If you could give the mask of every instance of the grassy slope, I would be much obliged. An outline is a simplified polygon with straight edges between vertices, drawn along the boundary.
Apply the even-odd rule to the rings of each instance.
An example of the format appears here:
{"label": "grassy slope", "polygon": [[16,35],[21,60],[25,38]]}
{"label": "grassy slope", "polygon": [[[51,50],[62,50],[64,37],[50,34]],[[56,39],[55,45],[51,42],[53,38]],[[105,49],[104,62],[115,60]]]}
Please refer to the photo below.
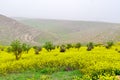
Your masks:
{"label": "grassy slope", "polygon": [[119,40],[120,28],[120,24],[107,23],[99,22],[78,21],[72,21],[52,20],[36,19],[21,19],[23,20],[19,20],[23,23],[33,27],[36,27],[41,30],[45,32],[50,34],[51,35],[46,35],[46,37],[44,36],[36,38],[36,41],[43,37],[43,39],[49,39],[51,40],[50,36],[51,38],[52,36],[53,41],[57,43],[70,42],[79,42],[77,41],[86,42],[92,41],[97,42],[104,42],[110,40],[119,41],[120,39]]}

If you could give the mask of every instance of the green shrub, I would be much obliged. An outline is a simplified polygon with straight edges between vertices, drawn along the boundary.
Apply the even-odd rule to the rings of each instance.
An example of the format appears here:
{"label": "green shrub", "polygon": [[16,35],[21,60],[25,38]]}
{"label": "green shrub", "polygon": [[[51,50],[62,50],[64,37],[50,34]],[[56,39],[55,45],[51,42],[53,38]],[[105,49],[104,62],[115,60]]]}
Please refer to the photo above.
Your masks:
{"label": "green shrub", "polygon": [[60,48],[60,52],[65,52],[66,50],[66,49],[65,45],[61,45]]}
{"label": "green shrub", "polygon": [[0,47],[0,50],[3,51],[4,51],[4,47]]}
{"label": "green shrub", "polygon": [[66,47],[68,49],[72,48],[73,47],[72,44],[67,44]]}
{"label": "green shrub", "polygon": [[7,50],[8,53],[12,52],[12,51],[11,47],[8,47]]}
{"label": "green shrub", "polygon": [[76,49],[77,47],[78,51],[81,46],[81,43],[76,43],[75,46]]}
{"label": "green shrub", "polygon": [[91,51],[94,47],[94,46],[92,42],[89,42],[87,45],[87,51]]}
{"label": "green shrub", "polygon": [[35,51],[35,54],[39,54],[40,51],[42,51],[42,48],[39,46],[35,46],[33,47]]}
{"label": "green shrub", "polygon": [[56,45],[56,48],[60,48],[60,45]]}
{"label": "green shrub", "polygon": [[112,47],[114,44],[112,41],[108,41],[110,42],[107,42],[106,48],[108,49]]}
{"label": "green shrub", "polygon": [[46,42],[43,47],[48,51],[52,51],[50,50],[55,49],[55,47],[52,42]]}

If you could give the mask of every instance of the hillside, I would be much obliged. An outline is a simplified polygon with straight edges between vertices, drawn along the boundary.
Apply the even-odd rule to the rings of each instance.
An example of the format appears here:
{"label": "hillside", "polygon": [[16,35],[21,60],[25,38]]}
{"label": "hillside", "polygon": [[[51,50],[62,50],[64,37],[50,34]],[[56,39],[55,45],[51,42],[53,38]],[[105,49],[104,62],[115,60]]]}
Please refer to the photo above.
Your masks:
{"label": "hillside", "polygon": [[30,27],[19,22],[13,19],[7,17],[3,15],[0,15],[0,44],[7,45],[12,41],[16,39],[18,39],[24,42],[33,44],[37,44],[38,43],[34,41],[34,38],[37,38],[35,37],[42,34],[40,33],[44,33],[43,32],[35,28]]}
{"label": "hillside", "polygon": [[[49,33],[49,35],[46,35],[44,34],[41,36],[36,37],[35,41],[39,42],[40,41],[42,42],[43,39],[43,42],[50,39],[51,40],[52,40],[56,43],[60,43],[77,42],[85,42],[85,43],[90,41],[99,42],[105,42],[111,40],[115,41],[119,41],[120,39],[120,24],[112,23],[98,22],[82,21],[75,21],[59,20],[55,20],[39,19],[34,19],[22,18],[18,20],[23,23],[32,27],[37,28],[44,32]],[[51,37],[52,35],[52,39]]]}
{"label": "hillside", "polygon": [[24,42],[34,44],[42,44],[47,41],[51,41],[57,44],[60,43],[67,43],[76,42],[80,42],[84,43],[92,41],[95,42],[105,42],[111,40],[116,41],[120,41],[120,24],[111,23],[99,22],[80,21],[74,21],[60,20],[56,20],[38,19],[31,19],[25,18],[17,19],[19,18],[12,19],[2,15],[0,15],[0,44],[8,45],[10,42],[16,39],[18,39]]}

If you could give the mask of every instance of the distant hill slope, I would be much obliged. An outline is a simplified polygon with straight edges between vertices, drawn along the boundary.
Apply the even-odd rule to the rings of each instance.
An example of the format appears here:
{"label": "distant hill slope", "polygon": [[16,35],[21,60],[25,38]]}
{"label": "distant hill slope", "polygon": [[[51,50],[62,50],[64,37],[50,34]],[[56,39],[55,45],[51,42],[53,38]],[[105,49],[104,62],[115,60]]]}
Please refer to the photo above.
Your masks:
{"label": "distant hill slope", "polygon": [[34,44],[39,44],[33,40],[35,39],[35,38],[43,33],[45,33],[35,28],[30,27],[19,22],[13,19],[7,17],[3,15],[0,15],[0,44],[9,45],[10,42],[14,40],[18,39],[24,42]]}
{"label": "distant hill slope", "polygon": [[39,19],[28,19],[22,18],[18,20],[23,23],[32,27],[37,28],[44,32],[49,34],[50,35],[44,34],[41,36],[36,37],[35,41],[40,42],[38,41],[43,42],[47,40],[52,40],[57,43],[61,43],[76,42],[91,42],[89,41],[98,42],[104,42],[112,40],[115,41],[119,41],[120,39],[120,24],[111,23],[99,22],[80,21],[75,21],[59,20],[55,20]]}
{"label": "distant hill slope", "polygon": [[12,19],[7,17],[3,15],[0,15],[0,44],[9,45],[10,42],[16,39],[18,39],[24,42],[38,45],[41,44],[42,44],[47,41],[51,41],[57,44],[58,43],[65,43],[80,42],[84,43],[92,41],[93,42],[105,42],[111,40],[116,41],[120,41],[120,24],[107,23],[99,22],[80,21],[76,21],[58,20],[36,19],[20,18]]}

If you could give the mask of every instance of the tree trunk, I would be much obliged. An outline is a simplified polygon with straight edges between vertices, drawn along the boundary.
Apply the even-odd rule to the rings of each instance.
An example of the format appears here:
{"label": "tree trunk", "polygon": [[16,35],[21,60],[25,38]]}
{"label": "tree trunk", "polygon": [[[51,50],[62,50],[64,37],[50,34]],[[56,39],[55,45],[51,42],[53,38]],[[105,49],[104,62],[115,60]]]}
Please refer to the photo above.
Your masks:
{"label": "tree trunk", "polygon": [[17,54],[16,56],[16,60],[19,60],[19,56]]}

